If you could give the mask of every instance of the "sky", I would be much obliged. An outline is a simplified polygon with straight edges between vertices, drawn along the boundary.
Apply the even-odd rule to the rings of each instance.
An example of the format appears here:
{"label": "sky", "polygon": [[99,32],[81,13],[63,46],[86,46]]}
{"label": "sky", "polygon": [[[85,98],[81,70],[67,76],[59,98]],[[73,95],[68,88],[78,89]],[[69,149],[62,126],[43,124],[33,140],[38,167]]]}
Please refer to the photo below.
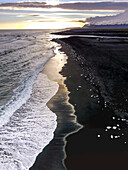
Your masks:
{"label": "sky", "polygon": [[[116,1],[114,2],[120,2],[118,1],[123,2],[127,2],[127,0],[60,0],[60,2],[91,2],[104,1],[114,1],[112,2]],[[8,3],[19,2],[22,0],[0,0],[0,3]],[[33,1],[34,2],[39,0],[23,0],[26,1]],[[40,0],[38,1],[44,2],[48,1],[46,0]],[[50,0],[52,1],[54,0]]]}
{"label": "sky", "polygon": [[58,29],[74,27],[81,27],[89,23],[85,20],[89,20],[87,18],[97,17],[112,16],[122,13],[128,9],[128,0],[85,0],[75,0],[71,1],[67,0],[27,0],[23,2],[20,1],[22,0],[0,0],[0,29]]}

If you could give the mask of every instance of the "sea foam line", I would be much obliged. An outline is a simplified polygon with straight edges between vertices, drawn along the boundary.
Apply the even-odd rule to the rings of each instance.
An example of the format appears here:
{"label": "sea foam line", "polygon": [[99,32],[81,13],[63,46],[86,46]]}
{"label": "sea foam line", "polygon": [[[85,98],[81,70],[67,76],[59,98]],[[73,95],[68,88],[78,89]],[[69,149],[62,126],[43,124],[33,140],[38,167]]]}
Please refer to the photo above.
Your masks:
{"label": "sea foam line", "polygon": [[48,58],[44,63],[37,67],[39,68],[33,73],[34,72],[29,73],[28,77],[26,77],[26,79],[18,86],[20,87],[17,87],[14,91],[14,95],[11,97],[10,101],[3,106],[0,107],[0,127],[1,127],[7,123],[12,115],[13,115],[14,112],[19,109],[22,105],[26,103],[26,102],[30,97],[32,93],[32,87],[33,89],[34,82],[36,79],[39,73],[44,69],[44,65],[53,57],[56,55],[54,53],[54,55]]}
{"label": "sea foam line", "polygon": [[50,99],[53,95],[55,95],[58,90],[58,84],[48,79],[46,75],[40,73],[38,76],[36,81],[35,81],[32,94],[29,100],[18,110],[14,113],[10,120],[6,125],[1,128],[0,135],[1,140],[0,151],[0,164],[1,170],[8,170],[6,169],[13,170],[28,170],[33,164],[34,163],[37,156],[48,143],[52,140],[53,136],[53,132],[55,131],[57,124],[56,120],[56,116],[46,105],[46,104]]}

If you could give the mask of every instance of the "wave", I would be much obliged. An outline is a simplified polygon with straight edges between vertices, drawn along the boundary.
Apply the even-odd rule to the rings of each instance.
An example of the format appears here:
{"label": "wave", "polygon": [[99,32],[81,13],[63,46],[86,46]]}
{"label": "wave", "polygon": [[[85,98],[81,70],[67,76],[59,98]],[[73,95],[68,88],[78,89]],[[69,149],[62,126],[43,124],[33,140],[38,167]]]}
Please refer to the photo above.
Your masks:
{"label": "wave", "polygon": [[[1,98],[0,97],[1,101],[5,98],[5,102],[6,102],[4,105],[0,106],[0,127],[7,123],[9,119],[17,109],[18,109],[29,99],[31,95],[34,82],[36,79],[38,75],[43,69],[45,64],[49,59],[55,55],[53,45],[49,45],[51,44],[44,38],[47,34],[42,33],[39,37],[37,32],[34,32],[34,34],[29,33],[29,35],[26,34],[22,32],[23,36],[21,34],[21,39],[20,41],[15,38],[15,34],[12,32],[14,34],[11,34],[13,41],[9,46],[8,41],[5,45],[0,45],[1,49],[5,50],[6,48],[6,51],[11,49],[13,52],[13,54],[7,54],[0,59],[1,63],[0,74],[1,74],[0,83],[2,83],[1,92],[0,90]],[[7,95],[2,95],[3,91]],[[11,37],[7,35],[8,39]],[[17,35],[19,35],[19,32],[17,32]],[[29,42],[28,39],[32,41]],[[35,38],[32,37],[35,35]]]}
{"label": "wave", "polygon": [[[0,96],[0,101],[4,103],[0,108],[0,169],[3,170],[27,170],[34,164],[36,157],[42,150],[53,138],[53,132],[55,131],[57,124],[56,120],[56,116],[46,105],[48,101],[52,98],[58,90],[58,84],[48,79],[46,75],[41,72],[44,68],[45,63],[51,58],[55,56],[54,48],[56,48],[56,44],[50,41],[49,32],[34,32],[32,31],[28,32],[24,31],[20,33],[19,31],[15,32],[11,31],[13,32],[8,33],[4,32],[0,32],[0,36],[5,36],[2,41],[5,43],[0,42],[1,54],[4,53],[7,55],[1,55],[0,61],[1,63],[0,72],[1,76],[0,81],[2,84],[0,88],[0,95],[4,91],[6,95]],[[9,50],[12,52],[10,53],[5,53]],[[8,42],[12,42],[9,47]],[[4,102],[4,98],[6,99]]]}
{"label": "wave", "polygon": [[34,73],[30,73],[25,79],[17,88],[12,91],[14,91],[14,95],[10,98],[12,99],[7,102],[9,103],[7,103],[3,106],[1,106],[0,111],[0,127],[1,127],[8,122],[10,118],[16,110],[18,110],[22,105],[26,103],[26,102],[30,97],[31,95],[34,82],[36,79],[39,73],[43,70],[44,66],[44,65],[49,59],[47,60],[42,64],[40,66]]}
{"label": "wave", "polygon": [[0,158],[0,164],[1,170],[8,170],[6,169],[13,170],[15,169],[20,170],[26,170],[30,168],[33,164],[35,161],[36,157],[49,142],[53,137],[53,133],[57,125],[56,120],[56,115],[52,112],[50,111],[46,105],[46,104],[53,95],[57,92],[58,88],[58,84],[54,82],[49,80],[45,74],[39,73],[37,80],[36,80],[33,88],[33,92],[29,100],[18,110],[11,117],[9,122],[0,129],[1,146],[0,153],[1,157]]}

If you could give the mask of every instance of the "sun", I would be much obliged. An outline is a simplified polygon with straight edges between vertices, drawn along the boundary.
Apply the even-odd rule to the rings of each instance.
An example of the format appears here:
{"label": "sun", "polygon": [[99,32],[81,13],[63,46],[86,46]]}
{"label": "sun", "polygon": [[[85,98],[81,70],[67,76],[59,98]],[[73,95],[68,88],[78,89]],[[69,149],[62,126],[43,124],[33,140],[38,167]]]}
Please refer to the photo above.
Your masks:
{"label": "sun", "polygon": [[57,5],[61,2],[58,0],[46,0],[46,3],[49,5]]}

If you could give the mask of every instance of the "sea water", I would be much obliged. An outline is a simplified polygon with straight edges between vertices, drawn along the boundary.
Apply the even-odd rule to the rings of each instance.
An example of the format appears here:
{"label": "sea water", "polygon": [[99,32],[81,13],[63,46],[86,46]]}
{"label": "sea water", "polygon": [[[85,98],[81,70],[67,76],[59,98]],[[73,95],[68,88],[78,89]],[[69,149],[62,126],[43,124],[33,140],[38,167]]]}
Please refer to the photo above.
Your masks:
{"label": "sea water", "polygon": [[29,31],[24,30],[20,31],[16,30],[17,31],[0,31],[0,170],[26,170],[30,168],[35,161],[36,157],[51,140],[52,140],[54,131],[55,131],[57,124],[56,120],[56,116],[46,105],[47,103],[58,90],[58,84],[48,79],[46,75],[42,73],[45,64],[50,58],[56,56],[54,51],[57,46],[57,44],[51,41],[50,31],[46,30],[34,31]]}

